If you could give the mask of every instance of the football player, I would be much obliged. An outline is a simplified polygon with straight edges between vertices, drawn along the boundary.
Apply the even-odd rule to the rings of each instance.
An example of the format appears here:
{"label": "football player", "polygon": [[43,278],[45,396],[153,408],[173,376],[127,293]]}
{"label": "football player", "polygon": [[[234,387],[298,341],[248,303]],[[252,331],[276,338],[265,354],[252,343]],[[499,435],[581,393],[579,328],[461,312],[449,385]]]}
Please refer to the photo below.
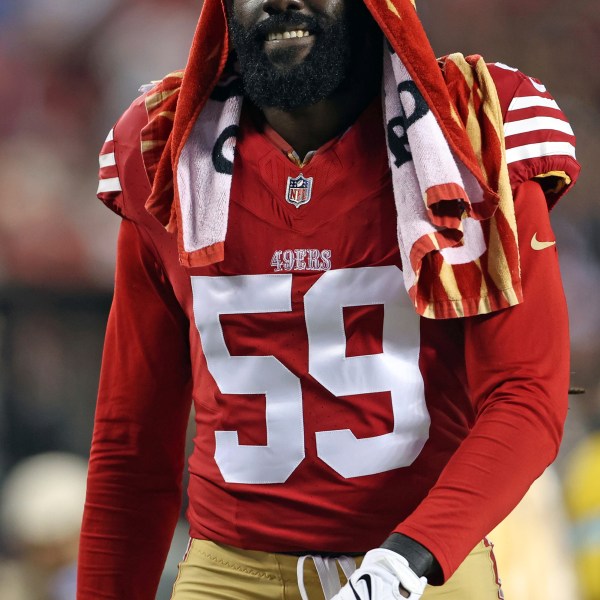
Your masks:
{"label": "football player", "polygon": [[191,405],[195,408],[196,434],[189,466],[190,543],[172,594],[176,600],[271,598],[357,600],[426,599],[487,600],[502,595],[487,533],[506,516],[557,453],[566,411],[569,371],[567,315],[548,210],[577,178],[573,131],[543,84],[507,66],[455,55],[436,61],[411,0],[236,0],[205,0],[187,68],[146,87],[111,131],[101,152],[99,197],[123,219],[119,238],[115,294],[107,331],[93,441],[79,564],[79,599],[153,599],[180,508],[185,432]]}

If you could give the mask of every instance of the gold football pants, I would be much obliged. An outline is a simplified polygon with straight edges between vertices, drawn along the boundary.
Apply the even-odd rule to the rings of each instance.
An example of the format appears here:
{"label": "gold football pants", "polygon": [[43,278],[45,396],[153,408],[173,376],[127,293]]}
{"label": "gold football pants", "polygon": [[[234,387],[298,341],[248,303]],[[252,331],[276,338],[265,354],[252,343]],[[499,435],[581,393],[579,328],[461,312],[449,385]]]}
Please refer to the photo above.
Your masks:
{"label": "gold football pants", "polygon": [[[184,560],[179,564],[179,573],[173,589],[172,600],[301,600],[297,571],[298,557],[292,555],[243,550],[203,540],[192,539]],[[422,600],[497,600],[502,599],[491,545],[481,542],[469,555],[451,578],[442,587],[427,586]],[[324,596],[321,584],[312,560],[305,560],[303,571],[303,581],[309,600],[323,600]],[[342,586],[346,580],[340,568],[338,569]],[[363,557],[356,557],[356,566],[360,565]]]}

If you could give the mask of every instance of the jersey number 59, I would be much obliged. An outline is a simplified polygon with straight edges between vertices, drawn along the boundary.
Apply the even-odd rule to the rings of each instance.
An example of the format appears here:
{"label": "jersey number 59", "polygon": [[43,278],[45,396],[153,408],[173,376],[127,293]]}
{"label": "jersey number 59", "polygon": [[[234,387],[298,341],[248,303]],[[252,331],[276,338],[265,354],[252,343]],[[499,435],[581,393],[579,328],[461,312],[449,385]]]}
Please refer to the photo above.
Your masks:
{"label": "jersey number 59", "polygon": [[[350,429],[316,432],[317,456],[343,477],[348,478],[370,475],[408,466],[417,458],[428,438],[430,419],[424,398],[423,383],[418,366],[418,348],[408,349],[401,341],[406,338],[401,319],[402,298],[406,297],[400,270],[394,266],[333,270],[324,273],[304,296],[304,312],[309,344],[309,374],[335,396],[384,392],[391,392],[394,428],[390,433],[358,439]],[[264,274],[220,277],[191,277],[195,319],[209,370],[222,394],[265,394],[267,445],[240,445],[237,431],[216,431],[215,459],[226,482],[245,484],[284,483],[305,458],[305,448],[301,385],[299,378],[274,356],[231,356],[227,348],[219,316],[224,314],[273,313],[291,311],[292,274]],[[383,352],[379,354],[347,357],[343,313],[344,307],[382,305],[384,310]]]}

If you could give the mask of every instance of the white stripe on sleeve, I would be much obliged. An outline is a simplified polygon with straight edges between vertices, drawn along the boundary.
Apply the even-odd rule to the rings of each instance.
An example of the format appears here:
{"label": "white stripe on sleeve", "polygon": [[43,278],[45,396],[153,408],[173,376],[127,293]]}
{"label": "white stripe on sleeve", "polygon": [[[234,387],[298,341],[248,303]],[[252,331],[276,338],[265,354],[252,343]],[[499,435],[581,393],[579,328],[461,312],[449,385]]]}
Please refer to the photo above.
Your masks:
{"label": "white stripe on sleeve", "polygon": [[575,158],[575,148],[571,143],[565,142],[545,142],[533,144],[525,145],[510,149],[506,151],[507,164],[511,164],[523,160],[538,158],[549,156],[563,155]]}
{"label": "white stripe on sleeve", "polygon": [[102,193],[111,192],[121,192],[122,190],[120,180],[117,176],[116,178],[103,179],[99,180],[99,184],[97,192],[98,194]]}
{"label": "white stripe on sleeve", "polygon": [[114,153],[109,153],[105,154],[101,154],[99,157],[99,162],[100,168],[104,168],[117,165],[116,164],[116,160],[115,155]]}
{"label": "white stripe on sleeve", "polygon": [[532,118],[506,123],[504,124],[505,137],[530,132],[544,130],[550,130],[557,131],[571,135],[575,135],[569,123],[560,119],[549,117],[534,117]]}
{"label": "white stripe on sleeve", "polygon": [[105,141],[105,144],[114,140],[114,128],[110,130]]}
{"label": "white stripe on sleeve", "polygon": [[529,79],[531,83],[535,88],[537,90],[541,93],[545,93],[547,92],[547,88],[542,84],[541,83],[537,83],[533,78],[529,77]]}
{"label": "white stripe on sleeve", "polygon": [[554,99],[537,96],[525,96],[521,97],[514,97],[508,109],[508,112],[515,110],[537,107],[554,108],[552,109],[560,110],[560,108]]}
{"label": "white stripe on sleeve", "polygon": [[509,66],[505,64],[500,62],[496,62],[495,65],[500,68],[506,70],[514,72],[517,72],[518,70],[519,69],[515,68]]}

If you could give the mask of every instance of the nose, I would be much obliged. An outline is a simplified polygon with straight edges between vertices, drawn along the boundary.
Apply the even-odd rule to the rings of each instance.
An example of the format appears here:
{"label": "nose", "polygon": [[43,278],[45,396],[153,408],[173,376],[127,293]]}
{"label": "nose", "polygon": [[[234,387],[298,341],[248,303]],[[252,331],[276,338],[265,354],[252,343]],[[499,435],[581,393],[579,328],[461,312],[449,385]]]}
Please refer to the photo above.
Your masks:
{"label": "nose", "polygon": [[300,11],[304,6],[304,0],[263,0],[263,11],[270,15],[270,16],[283,13],[287,11]]}

